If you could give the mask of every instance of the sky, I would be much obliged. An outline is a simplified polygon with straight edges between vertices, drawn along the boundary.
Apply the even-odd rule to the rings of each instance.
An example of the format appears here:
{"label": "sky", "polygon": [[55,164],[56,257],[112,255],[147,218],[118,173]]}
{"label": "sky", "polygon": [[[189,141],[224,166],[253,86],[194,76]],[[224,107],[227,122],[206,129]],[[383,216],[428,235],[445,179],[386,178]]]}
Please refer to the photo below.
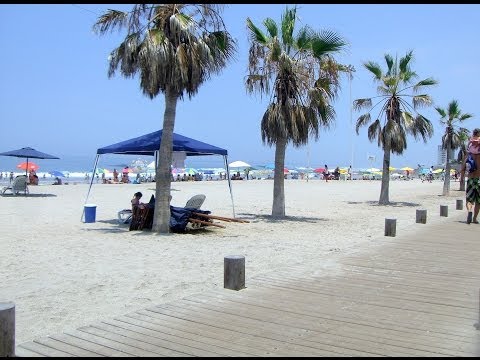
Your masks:
{"label": "sky", "polygon": [[[28,146],[64,159],[83,158],[94,159],[98,148],[161,129],[164,115],[164,98],[162,93],[152,100],[141,93],[138,78],[125,79],[119,73],[108,79],[108,55],[120,43],[125,33],[114,33],[100,36],[91,31],[96,19],[107,9],[131,10],[132,6],[127,4],[63,4],[59,5],[31,4],[9,5],[1,4],[0,9],[0,46],[3,50],[0,59],[0,116],[2,127],[0,134],[0,153]],[[286,166],[327,166],[382,167],[383,150],[368,140],[366,126],[355,134],[354,123],[361,113],[350,110],[353,99],[376,96],[376,86],[370,74],[362,65],[367,61],[375,61],[385,70],[384,54],[388,53],[400,57],[413,50],[414,60],[411,64],[421,79],[432,77],[440,83],[429,91],[435,105],[420,111],[434,125],[434,135],[426,144],[409,136],[407,150],[400,156],[392,155],[391,164],[395,167],[437,164],[438,146],[444,131],[434,106],[446,108],[453,99],[458,100],[461,111],[475,115],[463,125],[470,130],[480,126],[477,89],[480,72],[478,60],[480,56],[478,19],[480,15],[480,4],[445,5],[381,4],[300,4],[298,10],[299,24],[306,24],[317,30],[334,30],[347,40],[349,48],[335,57],[340,63],[353,65],[356,71],[351,82],[344,75],[340,94],[333,104],[336,112],[335,126],[328,130],[322,130],[318,140],[310,139],[309,144],[299,148],[287,147]],[[266,109],[268,98],[247,94],[244,83],[247,72],[249,43],[246,22],[247,17],[263,29],[262,21],[269,16],[279,23],[286,4],[231,4],[224,9],[223,16],[228,30],[239,44],[235,59],[220,73],[202,85],[197,95],[191,100],[186,97],[177,104],[175,132],[228,150],[229,162],[241,160],[253,165],[274,163],[274,148],[261,143],[260,121]],[[0,156],[0,169],[11,163],[12,159]],[[219,160],[206,160],[202,166],[217,165]]]}

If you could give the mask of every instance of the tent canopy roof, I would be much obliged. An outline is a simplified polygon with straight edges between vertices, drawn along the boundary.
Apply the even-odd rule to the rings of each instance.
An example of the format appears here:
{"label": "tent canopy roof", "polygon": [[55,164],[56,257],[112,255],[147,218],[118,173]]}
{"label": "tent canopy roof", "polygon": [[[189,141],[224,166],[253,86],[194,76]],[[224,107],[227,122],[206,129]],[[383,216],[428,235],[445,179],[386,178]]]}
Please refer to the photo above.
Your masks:
{"label": "tent canopy roof", "polygon": [[[142,155],[153,155],[160,149],[160,142],[162,134],[162,129],[154,132],[137,137],[97,149],[97,154],[119,154]],[[173,151],[185,151],[187,156],[214,155],[226,155],[228,154],[227,150],[178,134],[173,133]]]}

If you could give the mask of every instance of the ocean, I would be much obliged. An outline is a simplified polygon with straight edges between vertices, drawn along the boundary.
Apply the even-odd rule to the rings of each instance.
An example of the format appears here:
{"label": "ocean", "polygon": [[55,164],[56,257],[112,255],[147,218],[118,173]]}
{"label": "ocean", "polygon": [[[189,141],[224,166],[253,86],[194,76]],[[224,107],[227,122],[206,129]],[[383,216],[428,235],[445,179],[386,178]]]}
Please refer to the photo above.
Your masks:
{"label": "ocean", "polygon": [[[93,171],[96,155],[88,156],[68,155],[64,156],[58,155],[61,159],[29,159],[29,163],[33,162],[39,166],[37,172],[67,171],[71,173],[76,172],[84,173]],[[99,157],[98,167],[105,168],[112,171],[116,168],[118,172],[126,166],[132,167],[133,163],[139,160],[148,164],[155,160],[153,156],[143,156],[106,154]],[[216,156],[199,156],[187,157],[185,163],[185,167],[200,168],[213,168],[224,167],[224,161],[222,156],[214,155]],[[20,173],[25,171],[17,168],[17,165],[26,161],[26,159],[6,156],[0,156],[0,172],[16,172]]]}

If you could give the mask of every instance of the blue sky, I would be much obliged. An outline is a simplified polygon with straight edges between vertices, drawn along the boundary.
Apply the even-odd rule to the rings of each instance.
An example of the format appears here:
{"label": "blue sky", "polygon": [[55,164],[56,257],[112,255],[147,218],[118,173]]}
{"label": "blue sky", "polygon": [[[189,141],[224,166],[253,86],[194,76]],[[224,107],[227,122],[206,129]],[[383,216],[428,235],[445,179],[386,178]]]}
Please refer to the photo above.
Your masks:
{"label": "blue sky", "polygon": [[[0,5],[0,45],[2,49],[0,60],[0,116],[2,124],[0,135],[0,152],[28,146],[64,158],[79,156],[94,158],[97,148],[160,129],[163,122],[164,101],[163,94],[152,100],[141,94],[138,79],[124,79],[119,74],[109,80],[107,74],[109,53],[117,46],[123,34],[115,33],[101,37],[92,33],[92,27],[98,15],[109,8],[129,10],[131,5],[97,4],[23,5]],[[385,68],[384,53],[403,55],[413,49],[415,58],[412,66],[421,78],[434,77],[440,84],[429,91],[436,105],[445,108],[452,99],[457,99],[463,112],[474,113],[475,117],[465,122],[465,127],[472,129],[479,126],[477,93],[479,73],[478,19],[480,15],[480,5],[406,5],[301,4],[298,11],[301,22],[318,30],[327,29],[335,30],[349,42],[349,49],[337,57],[340,62],[353,65],[357,70],[350,87],[346,76],[342,83],[342,90],[334,104],[337,115],[336,124],[332,129],[321,132],[319,140],[304,147],[287,149],[286,164],[290,166],[344,166],[351,163],[353,146],[353,167],[370,167],[367,155],[376,155],[375,166],[381,167],[382,151],[367,139],[365,127],[357,137],[351,125],[361,113],[350,114],[350,99],[374,96],[376,87],[362,63],[371,59]],[[229,31],[238,42],[238,52],[235,59],[222,73],[203,85],[195,98],[178,102],[175,132],[227,149],[229,153],[229,161],[242,160],[252,164],[265,164],[274,162],[274,149],[261,142],[260,121],[267,104],[260,97],[247,95],[243,81],[247,72],[248,42],[245,21],[248,16],[259,26],[267,16],[279,21],[285,5],[275,4],[248,5],[235,3],[225,8],[224,19]],[[436,164],[437,148],[444,130],[440,125],[438,113],[431,107],[421,112],[434,123],[435,134],[427,144],[409,137],[408,148],[401,157],[392,156],[392,165],[397,167]],[[0,156],[0,170],[4,160]]]}

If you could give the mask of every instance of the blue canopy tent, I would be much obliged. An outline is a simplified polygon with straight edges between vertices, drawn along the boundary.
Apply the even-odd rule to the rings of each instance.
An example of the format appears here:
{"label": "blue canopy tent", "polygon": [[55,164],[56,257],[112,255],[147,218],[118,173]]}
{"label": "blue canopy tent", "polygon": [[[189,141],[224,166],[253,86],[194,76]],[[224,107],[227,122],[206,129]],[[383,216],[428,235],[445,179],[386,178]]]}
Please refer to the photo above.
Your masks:
{"label": "blue canopy tent", "polygon": [[[97,149],[97,153],[94,166],[93,173],[95,173],[100,155],[105,154],[140,155],[148,155],[155,156],[155,164],[158,164],[158,155],[162,133],[162,129],[154,132],[150,133],[127,140]],[[228,165],[227,150],[178,134],[173,133],[173,152],[183,152],[188,156],[223,155],[232,204],[234,218],[235,212]],[[93,183],[94,177],[92,176],[85,203],[87,203],[91,188]]]}

